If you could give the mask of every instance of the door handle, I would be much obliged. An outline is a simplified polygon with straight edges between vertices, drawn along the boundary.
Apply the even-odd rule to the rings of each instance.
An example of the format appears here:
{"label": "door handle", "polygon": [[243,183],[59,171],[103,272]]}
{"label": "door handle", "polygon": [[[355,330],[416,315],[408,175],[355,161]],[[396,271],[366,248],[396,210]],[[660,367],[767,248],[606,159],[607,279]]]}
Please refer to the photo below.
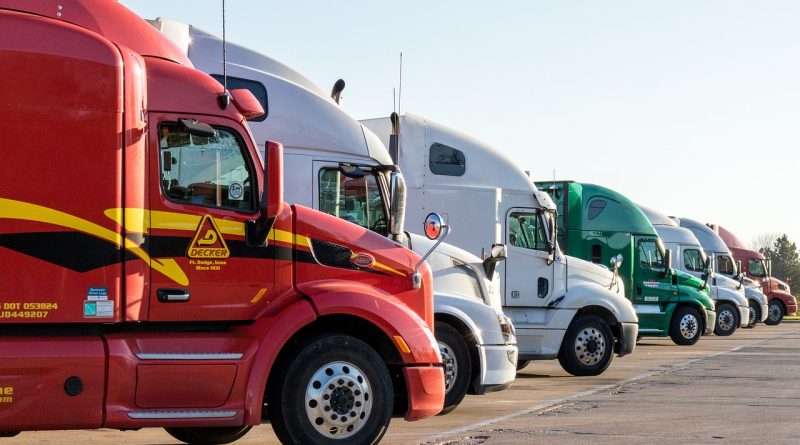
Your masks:
{"label": "door handle", "polygon": [[190,300],[190,295],[188,290],[173,289],[158,289],[157,293],[157,297],[159,302],[169,303],[176,302],[186,302]]}
{"label": "door handle", "polygon": [[541,276],[538,280],[538,298],[542,298],[546,297],[549,289],[549,284],[547,279],[542,277]]}

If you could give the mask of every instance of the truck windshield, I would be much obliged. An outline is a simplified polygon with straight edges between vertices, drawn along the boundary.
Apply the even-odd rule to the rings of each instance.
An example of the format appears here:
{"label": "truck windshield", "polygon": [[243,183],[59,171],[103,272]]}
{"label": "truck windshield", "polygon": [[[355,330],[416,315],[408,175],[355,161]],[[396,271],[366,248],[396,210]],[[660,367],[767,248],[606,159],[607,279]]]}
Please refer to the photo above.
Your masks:
{"label": "truck windshield", "polygon": [[639,260],[642,267],[654,269],[664,269],[664,257],[659,245],[655,240],[643,240],[639,242],[638,252],[639,254]]}
{"label": "truck windshield", "polygon": [[385,213],[383,198],[376,178],[373,174],[368,174],[360,178],[347,177],[337,169],[329,168],[320,171],[319,190],[319,210],[369,229],[385,236],[388,232],[387,218]]}
{"label": "truck windshield", "polygon": [[508,243],[513,246],[529,249],[540,250],[546,250],[546,243],[547,239],[544,229],[545,224],[538,213],[528,212],[512,212],[509,218],[508,227],[509,234],[508,237]]}
{"label": "truck windshield", "polygon": [[766,274],[764,265],[763,260],[759,259],[748,259],[748,266],[750,274],[757,277],[766,277]]}

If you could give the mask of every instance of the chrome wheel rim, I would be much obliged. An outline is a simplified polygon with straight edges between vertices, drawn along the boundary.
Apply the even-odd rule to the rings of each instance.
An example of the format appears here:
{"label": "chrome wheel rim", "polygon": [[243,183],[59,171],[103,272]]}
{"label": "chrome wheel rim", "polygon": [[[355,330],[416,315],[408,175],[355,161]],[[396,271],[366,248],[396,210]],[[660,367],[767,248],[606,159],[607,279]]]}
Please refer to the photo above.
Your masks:
{"label": "chrome wheel rim", "polygon": [[586,327],[579,332],[575,339],[574,346],[574,351],[577,358],[581,364],[590,366],[596,364],[601,361],[605,354],[606,350],[606,339],[602,332],[596,328],[592,327]]}
{"label": "chrome wheel rim", "polygon": [[680,324],[680,331],[682,336],[687,339],[690,339],[696,336],[699,329],[699,325],[697,320],[695,316],[691,314],[687,314],[682,317]]}
{"label": "chrome wheel rim", "polygon": [[342,439],[350,437],[356,433],[368,422],[372,406],[371,390],[370,383],[362,371],[353,364],[346,362],[332,362],[318,369],[309,381],[305,392],[305,406],[308,419],[315,430],[325,437],[335,439]]}
{"label": "chrome wheel rim", "polygon": [[445,394],[449,393],[455,382],[458,371],[458,365],[455,354],[450,346],[444,342],[438,341],[438,344],[442,361],[444,366],[445,384]]}
{"label": "chrome wheel rim", "polygon": [[781,314],[781,310],[779,306],[775,304],[771,304],[770,306],[769,304],[769,317],[771,321],[778,321],[780,318]]}
{"label": "chrome wheel rim", "polygon": [[718,313],[718,324],[719,328],[723,331],[727,331],[731,330],[734,326],[734,314],[728,309],[724,309]]}

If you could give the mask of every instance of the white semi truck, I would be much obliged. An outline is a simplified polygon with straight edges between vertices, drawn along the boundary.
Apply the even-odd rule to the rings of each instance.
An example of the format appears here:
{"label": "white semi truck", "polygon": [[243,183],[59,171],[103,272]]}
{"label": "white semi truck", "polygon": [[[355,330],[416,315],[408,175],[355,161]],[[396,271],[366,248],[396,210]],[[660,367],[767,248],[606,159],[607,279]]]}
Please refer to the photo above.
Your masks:
{"label": "white semi truck", "polygon": [[705,285],[710,287],[710,295],[715,304],[717,318],[714,333],[719,336],[727,336],[733,334],[740,326],[745,327],[750,323],[750,307],[743,289],[737,287],[738,283],[726,277],[716,275],[711,267],[711,258],[707,256],[698,240],[690,230],[680,227],[678,223],[671,218],[651,208],[639,205],[656,230],[665,247],[671,251],[673,267],[705,280]]}
{"label": "white semi truck", "polygon": [[[337,85],[330,96],[301,74],[278,61],[243,46],[227,43],[227,88],[246,88],[262,101],[268,117],[248,123],[256,140],[276,140],[284,144],[284,155],[286,200],[332,214],[395,239],[423,256],[434,243],[422,236],[403,233],[405,193],[403,177],[380,139],[342,109],[334,99],[344,85]],[[449,412],[459,404],[467,393],[482,394],[507,388],[516,376],[517,350],[513,324],[503,313],[494,270],[496,262],[502,260],[504,249],[500,245],[486,261],[443,242],[427,259],[434,275],[434,293],[435,333],[445,367],[446,398],[443,413]],[[194,66],[223,82],[222,43],[220,38],[183,22],[161,18],[150,22],[187,53]],[[422,232],[424,215],[411,225],[411,230]]]}
{"label": "white semi truck", "polygon": [[598,375],[607,368],[615,352],[620,356],[633,352],[638,331],[638,320],[630,301],[626,299],[622,282],[608,268],[563,255],[556,241],[556,213],[554,203],[546,193],[537,190],[531,178],[499,150],[470,136],[416,115],[406,114],[398,119],[382,118],[361,121],[386,144],[395,141],[393,154],[406,179],[408,191],[406,213],[409,220],[416,220],[431,212],[441,213],[454,229],[447,241],[476,255],[486,251],[489,242],[507,244],[507,260],[497,266],[502,284],[503,308],[516,327],[521,369],[531,360],[558,359],[564,369],[574,375]]}
{"label": "white semi truck", "polygon": [[693,233],[705,251],[712,259],[712,268],[717,275],[718,282],[725,282],[726,286],[738,289],[743,288],[750,307],[750,314],[748,326],[752,327],[757,323],[764,322],[768,315],[768,298],[761,290],[761,286],[756,282],[745,277],[738,264],[734,261],[732,253],[722,239],[711,227],[696,220],[683,217],[678,218],[672,217],[680,226],[689,230]]}

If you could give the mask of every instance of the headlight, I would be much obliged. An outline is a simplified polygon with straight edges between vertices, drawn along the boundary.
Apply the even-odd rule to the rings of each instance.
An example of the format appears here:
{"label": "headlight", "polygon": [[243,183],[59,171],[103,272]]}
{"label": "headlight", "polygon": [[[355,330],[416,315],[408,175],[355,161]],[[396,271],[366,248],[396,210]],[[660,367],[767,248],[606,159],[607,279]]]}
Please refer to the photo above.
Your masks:
{"label": "headlight", "polygon": [[498,321],[500,328],[505,344],[516,344],[516,338],[515,329],[510,319],[506,315],[500,314],[498,316]]}

